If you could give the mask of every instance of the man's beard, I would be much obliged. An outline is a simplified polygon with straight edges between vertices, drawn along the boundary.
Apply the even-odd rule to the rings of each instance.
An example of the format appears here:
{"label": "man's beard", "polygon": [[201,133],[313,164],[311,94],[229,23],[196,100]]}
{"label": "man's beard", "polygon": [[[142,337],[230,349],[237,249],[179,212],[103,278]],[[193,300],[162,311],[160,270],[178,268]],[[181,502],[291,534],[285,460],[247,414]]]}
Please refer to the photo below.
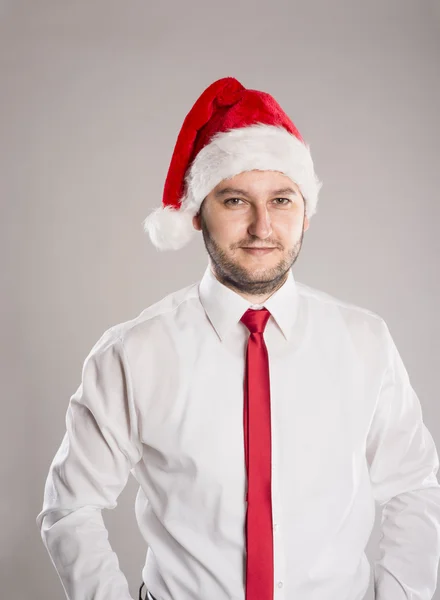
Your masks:
{"label": "man's beard", "polygon": [[[210,257],[217,277],[224,284],[239,291],[253,295],[262,295],[274,292],[279,287],[283,284],[288,272],[298,257],[302,244],[304,233],[304,220],[300,238],[278,264],[270,268],[264,270],[264,273],[258,279],[252,278],[247,269],[230,259],[225,252],[220,248],[212,237],[207,227],[203,217],[203,213],[200,214],[202,232],[205,246]],[[240,243],[240,246],[253,246],[254,241]],[[271,243],[271,247],[276,245]]]}

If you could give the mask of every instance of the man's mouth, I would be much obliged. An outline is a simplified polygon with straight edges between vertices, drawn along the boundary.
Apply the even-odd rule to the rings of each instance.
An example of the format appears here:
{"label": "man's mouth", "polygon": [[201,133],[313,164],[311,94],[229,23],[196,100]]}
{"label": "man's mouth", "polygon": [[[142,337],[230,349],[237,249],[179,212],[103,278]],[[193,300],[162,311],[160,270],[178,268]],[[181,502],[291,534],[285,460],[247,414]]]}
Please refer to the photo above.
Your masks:
{"label": "man's mouth", "polygon": [[262,254],[266,254],[271,252],[277,248],[274,247],[241,247],[243,250],[249,253],[257,255]]}

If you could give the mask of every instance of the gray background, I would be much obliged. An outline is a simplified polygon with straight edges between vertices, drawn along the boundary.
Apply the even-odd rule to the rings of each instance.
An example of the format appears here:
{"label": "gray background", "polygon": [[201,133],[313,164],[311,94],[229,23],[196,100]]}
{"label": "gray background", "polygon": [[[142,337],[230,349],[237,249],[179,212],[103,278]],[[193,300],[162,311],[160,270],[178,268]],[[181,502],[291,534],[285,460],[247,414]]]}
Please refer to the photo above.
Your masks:
{"label": "gray background", "polygon": [[[440,447],[439,373],[439,259],[440,11],[439,2],[401,0],[277,2],[190,2],[19,0],[0,3],[0,143],[2,316],[1,523],[1,597],[64,598],[63,591],[36,528],[35,517],[41,509],[43,488],[48,469],[64,433],[67,402],[79,384],[83,360],[105,328],[131,318],[167,293],[198,280],[207,264],[201,233],[184,251],[159,253],[141,230],[144,217],[161,202],[162,188],[175,140],[184,117],[202,90],[218,77],[235,76],[246,86],[271,92],[289,114],[311,146],[317,172],[324,183],[317,214],[312,218],[294,274],[298,280],[375,311],[387,320],[422,404],[426,424]],[[104,511],[111,541],[136,598],[145,551],[132,510],[137,485],[131,479],[114,511]],[[376,556],[377,524],[367,550],[370,558]]]}

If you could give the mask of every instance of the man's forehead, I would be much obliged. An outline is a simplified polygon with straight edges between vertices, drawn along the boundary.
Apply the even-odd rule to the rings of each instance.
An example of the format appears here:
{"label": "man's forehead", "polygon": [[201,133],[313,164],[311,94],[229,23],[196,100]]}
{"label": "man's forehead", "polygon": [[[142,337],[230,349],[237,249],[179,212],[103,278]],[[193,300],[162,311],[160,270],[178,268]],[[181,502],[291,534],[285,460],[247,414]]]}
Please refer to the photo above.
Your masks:
{"label": "man's forehead", "polygon": [[228,194],[234,194],[243,196],[264,194],[279,195],[298,195],[300,188],[290,177],[278,171],[263,171],[255,170],[253,171],[246,171],[221,181],[216,185],[213,191],[214,197],[221,198]]}

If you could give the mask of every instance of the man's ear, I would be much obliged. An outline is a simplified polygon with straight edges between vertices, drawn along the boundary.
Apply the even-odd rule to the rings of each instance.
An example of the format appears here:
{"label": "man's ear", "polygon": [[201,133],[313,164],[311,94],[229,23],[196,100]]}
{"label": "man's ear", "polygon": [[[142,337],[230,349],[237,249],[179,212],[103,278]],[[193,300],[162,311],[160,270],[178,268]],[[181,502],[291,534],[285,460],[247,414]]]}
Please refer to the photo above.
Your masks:
{"label": "man's ear", "polygon": [[206,199],[206,196],[201,203],[198,210],[197,214],[193,216],[192,220],[193,226],[197,231],[201,231],[202,229],[201,221],[202,219],[201,214],[204,203]]}
{"label": "man's ear", "polygon": [[309,224],[309,220],[307,216],[305,216],[304,219],[304,231],[305,231],[309,228],[310,222]]}
{"label": "man's ear", "polygon": [[195,215],[193,216],[192,221],[194,229],[198,230],[196,231],[201,231],[201,222],[200,211]]}

